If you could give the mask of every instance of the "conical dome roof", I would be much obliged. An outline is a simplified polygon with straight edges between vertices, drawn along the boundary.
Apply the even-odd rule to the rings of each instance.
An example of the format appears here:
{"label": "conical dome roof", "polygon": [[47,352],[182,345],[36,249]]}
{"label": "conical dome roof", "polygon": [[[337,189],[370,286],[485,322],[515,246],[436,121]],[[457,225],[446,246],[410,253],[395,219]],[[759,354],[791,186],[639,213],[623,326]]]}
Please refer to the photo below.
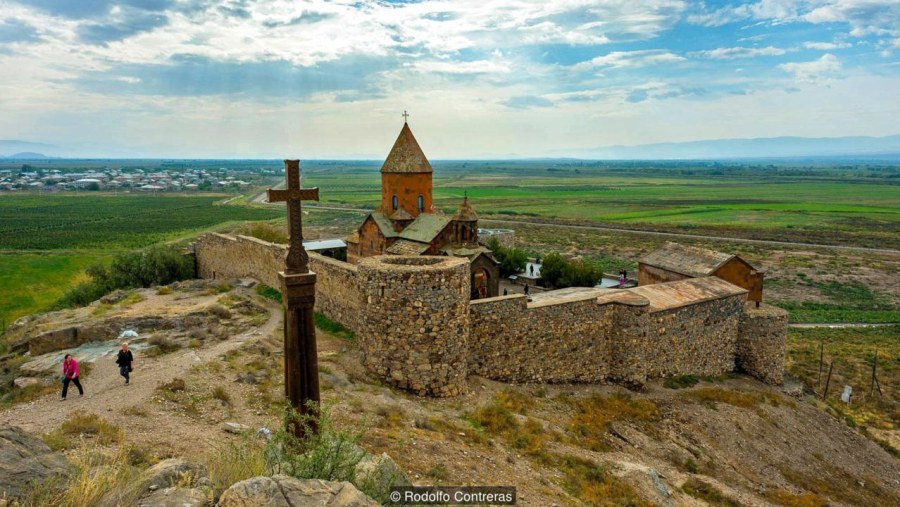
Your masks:
{"label": "conical dome roof", "polygon": [[405,123],[381,169],[381,173],[432,173],[433,171],[431,166],[412,133],[407,123]]}
{"label": "conical dome roof", "polygon": [[464,199],[454,217],[457,220],[470,221],[479,219],[474,209],[468,201],[467,195]]}

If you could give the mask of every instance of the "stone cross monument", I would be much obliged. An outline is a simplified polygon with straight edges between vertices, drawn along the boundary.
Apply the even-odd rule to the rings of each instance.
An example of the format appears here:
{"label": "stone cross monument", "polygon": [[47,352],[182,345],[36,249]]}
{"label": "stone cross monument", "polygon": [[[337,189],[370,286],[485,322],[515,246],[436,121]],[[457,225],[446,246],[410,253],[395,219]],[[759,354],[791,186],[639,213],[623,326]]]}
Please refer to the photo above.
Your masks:
{"label": "stone cross monument", "polygon": [[[309,271],[308,256],[303,246],[301,200],[318,200],[318,188],[300,188],[299,160],[284,160],[287,188],[283,190],[268,189],[268,202],[286,202],[288,210],[289,234],[289,248],[285,261],[285,271],[279,273],[284,309],[285,394],[291,405],[298,413],[302,420],[311,422],[311,431],[317,431],[316,422],[317,408],[320,401],[318,374],[316,338],[313,316],[314,310],[316,274]],[[293,426],[294,435],[302,439],[305,428],[296,422]]]}

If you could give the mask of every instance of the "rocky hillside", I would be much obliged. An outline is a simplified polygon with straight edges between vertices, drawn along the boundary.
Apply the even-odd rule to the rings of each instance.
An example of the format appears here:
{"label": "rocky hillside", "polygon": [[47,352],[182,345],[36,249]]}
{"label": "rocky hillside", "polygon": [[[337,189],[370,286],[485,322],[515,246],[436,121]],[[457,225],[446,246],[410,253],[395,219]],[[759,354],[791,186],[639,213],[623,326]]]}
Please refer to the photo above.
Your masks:
{"label": "rocky hillside", "polygon": [[[390,455],[415,485],[515,485],[520,505],[900,505],[900,461],[842,421],[820,409],[800,388],[784,391],[741,376],[702,379],[682,378],[635,387],[582,385],[508,385],[470,376],[468,394],[447,400],[420,398],[384,387],[361,368],[359,351],[351,334],[325,319],[318,319],[321,384],[335,431],[351,442],[356,440],[372,456]],[[0,426],[15,426],[39,435],[53,449],[65,454],[70,464],[56,462],[58,481],[70,481],[97,467],[84,456],[102,452],[127,481],[109,480],[110,491],[132,482],[167,460],[187,458],[204,471],[179,480],[183,488],[201,491],[205,502],[228,499],[224,492],[236,482],[275,471],[267,466],[263,440],[252,437],[259,428],[278,429],[283,407],[280,308],[237,281],[226,285],[196,282],[117,295],[88,308],[39,316],[20,323],[9,333],[10,350],[4,358],[5,408],[0,411]],[[127,325],[139,329],[133,384],[123,385],[107,353],[116,349],[116,341],[84,343],[85,329],[100,329],[90,339],[115,338]],[[84,380],[86,396],[59,402],[55,375],[61,344],[92,367]],[[14,379],[37,379],[27,393],[13,386]],[[269,488],[289,478],[260,479],[252,487]],[[339,486],[322,486],[338,496]]]}

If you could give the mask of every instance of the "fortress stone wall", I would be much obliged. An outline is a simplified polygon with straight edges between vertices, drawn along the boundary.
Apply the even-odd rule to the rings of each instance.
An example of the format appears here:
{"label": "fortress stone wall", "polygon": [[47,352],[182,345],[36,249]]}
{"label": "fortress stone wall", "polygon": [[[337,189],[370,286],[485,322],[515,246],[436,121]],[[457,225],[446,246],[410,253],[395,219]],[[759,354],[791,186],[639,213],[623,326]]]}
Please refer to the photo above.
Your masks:
{"label": "fortress stone wall", "polygon": [[[236,278],[253,278],[266,285],[278,289],[280,283],[277,273],[284,270],[284,259],[288,246],[275,244],[250,237],[210,233],[204,235],[194,243],[194,252],[197,260],[198,276],[205,278],[231,279]],[[314,253],[309,253],[310,270],[316,273],[317,288],[315,310],[340,323],[352,331],[358,332],[360,309],[360,296],[357,280],[357,266],[339,261]]]}
{"label": "fortress stone wall", "polygon": [[[380,256],[364,259],[358,266],[310,253],[310,269],[317,274],[316,311],[356,332],[366,368],[392,385],[423,395],[453,396],[466,391],[466,375],[473,374],[507,382],[643,382],[649,379],[688,374],[714,375],[738,369],[769,383],[782,383],[787,317],[785,311],[765,305],[758,309],[744,303],[747,291],[715,277],[697,278],[622,290],[602,289],[564,289],[534,295],[531,303],[522,294],[469,301],[469,264],[463,260],[447,257]],[[246,237],[206,234],[194,244],[200,276],[212,278],[250,277],[277,288],[277,271],[282,269],[286,247]]]}
{"label": "fortress stone wall", "polygon": [[421,257],[377,256],[362,259],[359,265],[360,287],[364,300],[363,320],[358,338],[365,366],[395,386],[423,395],[443,396],[455,396],[466,391],[469,325],[468,314],[469,292],[469,259],[450,257]]}

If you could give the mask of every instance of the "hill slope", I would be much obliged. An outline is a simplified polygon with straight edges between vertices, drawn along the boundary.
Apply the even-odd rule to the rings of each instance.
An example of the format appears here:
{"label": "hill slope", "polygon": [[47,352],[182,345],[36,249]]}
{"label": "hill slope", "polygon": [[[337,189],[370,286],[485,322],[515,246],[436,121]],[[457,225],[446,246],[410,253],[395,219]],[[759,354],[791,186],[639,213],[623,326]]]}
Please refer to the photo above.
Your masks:
{"label": "hill slope", "polygon": [[[347,333],[330,334],[318,331],[322,392],[338,425],[364,431],[363,444],[369,451],[389,453],[417,484],[485,484],[517,486],[520,505],[628,504],[633,505],[850,505],[900,504],[900,461],[850,427],[802,399],[786,396],[782,391],[742,376],[708,379],[686,389],[671,389],[654,382],[636,393],[619,386],[571,385],[507,385],[471,376],[468,395],[450,399],[420,398],[386,388],[362,369],[358,347]],[[86,396],[60,403],[55,391],[31,403],[0,411],[0,424],[12,423],[37,432],[49,432],[77,410],[92,411],[125,429],[127,442],[159,457],[188,455],[207,459],[233,437],[220,431],[223,421],[238,421],[253,428],[278,426],[282,392],[280,310],[250,290],[198,283],[176,285],[169,291],[142,290],[118,303],[34,317],[21,331],[27,335],[71,325],[87,326],[134,317],[165,327],[166,318],[172,321],[172,331],[149,332],[178,342],[159,355],[152,354],[154,343],[138,340],[137,366],[132,385],[123,386],[109,357],[99,359],[85,380]],[[220,322],[214,334],[187,316],[219,314]],[[92,357],[88,349],[74,349],[76,357]],[[56,357],[51,357],[49,379],[55,377]],[[180,390],[168,388],[177,378],[184,381]],[[193,337],[188,348],[179,348],[178,343]],[[115,341],[99,348],[115,351]]]}

